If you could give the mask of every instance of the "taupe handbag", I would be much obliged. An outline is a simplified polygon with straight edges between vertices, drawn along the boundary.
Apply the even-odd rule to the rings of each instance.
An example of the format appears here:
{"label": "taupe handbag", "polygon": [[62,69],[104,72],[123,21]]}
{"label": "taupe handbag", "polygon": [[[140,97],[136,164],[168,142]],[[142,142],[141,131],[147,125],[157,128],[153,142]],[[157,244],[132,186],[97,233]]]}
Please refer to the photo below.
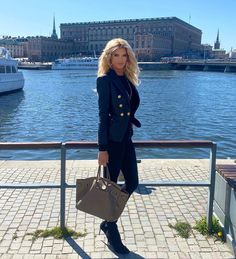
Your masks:
{"label": "taupe handbag", "polygon": [[100,174],[101,174],[101,166],[98,167],[97,177],[92,177],[84,179],[76,179],[76,207],[77,209],[90,214],[98,217],[107,221],[116,221],[120,216],[123,211],[129,197],[129,194],[126,192],[121,190],[120,186],[110,180],[110,176],[109,174],[108,167],[106,167],[107,173],[107,178],[102,178]]}

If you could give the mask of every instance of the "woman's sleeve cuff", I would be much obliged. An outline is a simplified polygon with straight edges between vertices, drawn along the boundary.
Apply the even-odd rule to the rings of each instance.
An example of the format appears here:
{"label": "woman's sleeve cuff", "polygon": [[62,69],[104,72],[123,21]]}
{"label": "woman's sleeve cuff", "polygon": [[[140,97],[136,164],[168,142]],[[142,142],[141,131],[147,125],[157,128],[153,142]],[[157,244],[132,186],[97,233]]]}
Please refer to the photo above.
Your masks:
{"label": "woman's sleeve cuff", "polygon": [[107,151],[108,149],[108,145],[99,145],[99,151]]}

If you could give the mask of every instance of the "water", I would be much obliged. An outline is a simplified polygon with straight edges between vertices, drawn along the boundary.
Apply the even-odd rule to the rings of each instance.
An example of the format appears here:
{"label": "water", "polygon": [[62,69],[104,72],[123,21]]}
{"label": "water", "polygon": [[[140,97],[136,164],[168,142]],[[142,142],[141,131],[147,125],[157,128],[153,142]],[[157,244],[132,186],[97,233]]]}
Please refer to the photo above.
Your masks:
{"label": "water", "polygon": [[[203,139],[215,141],[218,145],[217,158],[236,158],[236,143],[235,139],[236,125],[236,75],[229,73],[213,73],[189,71],[142,71],[141,76],[142,84],[138,87],[141,99],[141,105],[136,115],[142,121],[142,128],[135,130],[134,140],[164,140],[187,139]],[[96,71],[57,71],[53,70],[37,71],[24,70],[25,82],[24,91],[6,96],[0,96],[0,142],[57,141],[96,141],[97,135],[97,114]],[[146,150],[137,150],[138,157],[145,158],[197,158],[208,157],[210,151],[199,149],[158,149]],[[59,159],[59,151],[40,150],[34,151],[0,151],[0,159]],[[73,150],[67,155],[71,159],[94,159],[98,153],[94,150]]]}

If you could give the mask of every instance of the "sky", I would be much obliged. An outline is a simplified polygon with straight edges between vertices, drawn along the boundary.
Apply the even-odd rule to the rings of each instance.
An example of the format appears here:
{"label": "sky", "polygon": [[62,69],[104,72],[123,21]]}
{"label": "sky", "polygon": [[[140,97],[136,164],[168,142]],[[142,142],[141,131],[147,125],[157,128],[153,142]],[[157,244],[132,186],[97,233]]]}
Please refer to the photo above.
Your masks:
{"label": "sky", "polygon": [[12,0],[10,1],[0,0],[0,37],[4,35],[11,36],[50,36],[52,32],[53,20],[54,14],[56,21],[56,31],[60,37],[60,23],[70,23],[96,21],[102,21],[126,19],[172,17],[174,16],[198,28],[202,31],[202,44],[208,44],[213,45],[216,39],[218,28],[219,30],[221,47],[228,52],[232,48],[236,49],[235,13],[236,9],[236,0],[142,0],[118,0],[120,1],[110,0]]}

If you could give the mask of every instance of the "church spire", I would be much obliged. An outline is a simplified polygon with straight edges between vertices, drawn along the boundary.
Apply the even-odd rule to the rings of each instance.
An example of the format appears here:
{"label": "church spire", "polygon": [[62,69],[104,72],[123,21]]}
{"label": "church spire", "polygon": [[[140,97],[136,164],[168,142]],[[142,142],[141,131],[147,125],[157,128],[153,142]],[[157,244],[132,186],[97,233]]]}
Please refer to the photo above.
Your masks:
{"label": "church spire", "polygon": [[219,36],[219,30],[218,28],[217,37],[214,45],[214,49],[220,49],[220,45]]}
{"label": "church spire", "polygon": [[53,21],[53,31],[51,35],[51,38],[58,39],[57,32],[56,34],[55,21],[55,16],[54,14]]}

